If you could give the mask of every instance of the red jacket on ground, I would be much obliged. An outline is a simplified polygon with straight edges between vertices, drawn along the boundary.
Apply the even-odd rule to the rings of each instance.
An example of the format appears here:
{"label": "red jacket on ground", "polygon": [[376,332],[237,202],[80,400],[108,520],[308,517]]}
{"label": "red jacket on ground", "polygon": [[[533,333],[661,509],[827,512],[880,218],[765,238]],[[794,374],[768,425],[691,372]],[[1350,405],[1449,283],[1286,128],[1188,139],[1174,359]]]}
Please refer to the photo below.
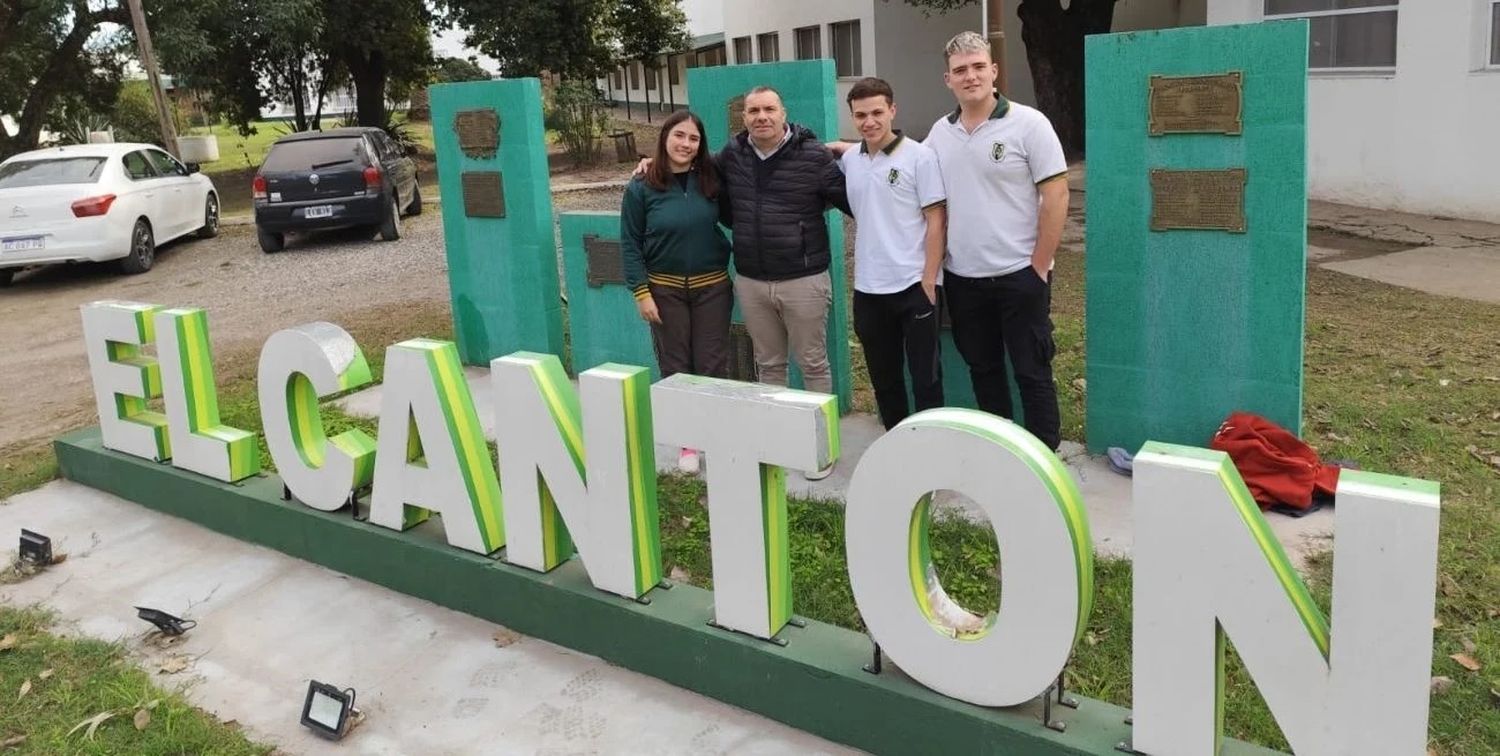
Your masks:
{"label": "red jacket on ground", "polygon": [[1310,508],[1314,491],[1330,495],[1334,494],[1340,468],[1322,463],[1316,451],[1284,428],[1258,415],[1238,411],[1230,414],[1214,435],[1209,447],[1228,453],[1253,497],[1262,508],[1283,504],[1302,509]]}

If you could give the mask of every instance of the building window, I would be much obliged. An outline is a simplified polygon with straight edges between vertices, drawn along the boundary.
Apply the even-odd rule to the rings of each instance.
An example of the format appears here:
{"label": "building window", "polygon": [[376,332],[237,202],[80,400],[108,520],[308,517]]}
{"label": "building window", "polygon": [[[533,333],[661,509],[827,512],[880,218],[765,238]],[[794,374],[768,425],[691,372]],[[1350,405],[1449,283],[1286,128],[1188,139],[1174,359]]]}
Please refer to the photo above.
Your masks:
{"label": "building window", "polygon": [[751,36],[734,38],[734,55],[736,64],[745,64],[754,62],[751,45]]}
{"label": "building window", "polygon": [[680,77],[679,68],[682,58],[673,56],[668,56],[667,61],[668,78],[670,86],[676,86],[680,84]]}
{"label": "building window", "polygon": [[1489,62],[1490,66],[1500,67],[1500,0],[1492,0],[1490,8],[1490,39]]}
{"label": "building window", "polygon": [[647,91],[654,91],[657,87],[657,80],[661,71],[657,68],[648,68],[644,70],[645,83]]}
{"label": "building window", "polygon": [[623,88],[623,78],[621,69],[617,68],[612,74],[612,84],[614,89],[618,90]]}
{"label": "building window", "polygon": [[768,33],[757,35],[758,59],[761,63],[771,62],[776,62],[780,60],[779,53],[779,33],[775,32]]}
{"label": "building window", "polygon": [[833,55],[836,66],[836,76],[841,77],[856,77],[862,75],[860,24],[858,20],[831,24]]}
{"label": "building window", "polygon": [[820,26],[811,26],[794,29],[794,52],[797,60],[805,60],[818,59],[822,57],[821,48],[821,39]]}
{"label": "building window", "polygon": [[640,88],[639,75],[640,66],[636,63],[631,63],[627,66],[630,89],[635,90]]}
{"label": "building window", "polygon": [[1310,24],[1309,67],[1313,69],[1390,69],[1396,66],[1396,43],[1398,0],[1264,0],[1265,19],[1307,18]]}

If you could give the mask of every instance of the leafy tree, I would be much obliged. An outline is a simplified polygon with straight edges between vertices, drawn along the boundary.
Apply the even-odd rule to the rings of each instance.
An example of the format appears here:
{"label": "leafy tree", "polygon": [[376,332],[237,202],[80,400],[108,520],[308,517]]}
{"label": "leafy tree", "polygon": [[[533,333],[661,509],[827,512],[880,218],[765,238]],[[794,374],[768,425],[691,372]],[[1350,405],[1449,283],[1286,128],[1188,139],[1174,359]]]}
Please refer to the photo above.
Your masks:
{"label": "leafy tree", "polygon": [[[1037,107],[1049,117],[1066,151],[1070,154],[1081,154],[1085,147],[1084,118],[1084,39],[1086,35],[1109,32],[1112,24],[1115,0],[1071,0],[1065,9],[1061,0],[1022,0],[1016,11],[1034,85]],[[977,0],[904,0],[909,4],[939,14],[973,3]]]}
{"label": "leafy tree", "polygon": [[432,63],[430,32],[431,12],[422,0],[366,0],[356,3],[339,0],[321,0],[328,33],[324,41],[332,58],[342,63],[355,87],[357,113],[359,125],[384,127],[387,121],[387,99],[404,99],[413,87],[426,82]]}
{"label": "leafy tree", "polygon": [[12,136],[0,127],[0,158],[37,147],[42,130],[49,125],[61,127],[68,111],[108,112],[121,80],[121,62],[111,43],[89,43],[104,22],[129,25],[129,17],[123,6],[78,0],[8,0],[0,4],[0,113],[14,116],[18,132]]}
{"label": "leafy tree", "polygon": [[545,70],[567,78],[592,79],[614,66],[617,55],[613,12],[618,0],[553,0],[547,3],[528,0],[443,0],[449,19],[467,30],[467,44],[498,60],[503,75],[509,77],[538,76]]}
{"label": "leafy tree", "polygon": [[447,83],[467,81],[488,80],[492,76],[472,58],[445,57],[438,60],[434,69],[434,81],[441,83]]}
{"label": "leafy tree", "polygon": [[[689,44],[685,15],[677,0],[618,0],[614,12],[613,27],[617,30],[622,57],[626,60],[642,62],[648,76],[656,76],[661,54],[684,50]],[[649,118],[649,89],[646,104]]]}

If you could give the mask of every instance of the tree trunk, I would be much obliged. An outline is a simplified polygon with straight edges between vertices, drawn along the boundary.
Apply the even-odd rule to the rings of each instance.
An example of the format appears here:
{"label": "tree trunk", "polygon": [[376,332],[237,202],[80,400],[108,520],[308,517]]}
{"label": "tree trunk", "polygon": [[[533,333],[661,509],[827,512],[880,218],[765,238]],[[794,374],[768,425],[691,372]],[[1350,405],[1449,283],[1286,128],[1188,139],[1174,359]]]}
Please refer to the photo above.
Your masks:
{"label": "tree trunk", "polygon": [[302,61],[301,56],[299,55],[290,61],[289,79],[294,111],[294,123],[296,131],[300,132],[309,130],[306,112],[305,73],[301,65]]}
{"label": "tree trunk", "polygon": [[73,28],[50,57],[47,67],[39,77],[27,97],[26,102],[17,120],[17,133],[5,146],[5,153],[10,154],[36,149],[44,119],[58,93],[63,77],[63,72],[82,55],[86,42],[98,25],[98,18],[89,12],[86,5],[75,3],[74,8],[75,16]]}
{"label": "tree trunk", "polygon": [[387,71],[384,53],[379,50],[372,50],[366,53],[357,52],[347,58],[350,75],[355,87],[357,113],[359,126],[383,127],[386,123],[385,90]]}
{"label": "tree trunk", "polygon": [[319,59],[320,63],[319,72],[319,80],[314,107],[314,114],[312,119],[313,129],[321,131],[321,124],[324,101],[327,95],[330,78],[329,72],[334,63],[331,58],[326,56]]}
{"label": "tree trunk", "polygon": [[1031,72],[1038,108],[1048,116],[1069,159],[1080,156],[1085,152],[1084,114],[1084,36],[1092,34],[1108,32],[1111,26],[1115,0],[1073,0],[1065,11],[1058,0],[1023,0],[1016,12],[1022,23],[1021,31]]}

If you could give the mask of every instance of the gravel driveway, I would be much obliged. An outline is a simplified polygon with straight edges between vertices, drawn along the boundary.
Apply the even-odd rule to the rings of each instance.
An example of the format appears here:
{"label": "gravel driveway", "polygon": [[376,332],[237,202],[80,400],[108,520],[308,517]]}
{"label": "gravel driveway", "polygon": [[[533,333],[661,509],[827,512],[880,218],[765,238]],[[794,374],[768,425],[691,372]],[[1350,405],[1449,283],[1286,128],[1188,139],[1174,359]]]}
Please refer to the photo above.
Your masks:
{"label": "gravel driveway", "polygon": [[[405,219],[402,239],[390,243],[366,240],[345,231],[291,238],[284,252],[268,255],[259,250],[252,226],[225,226],[217,239],[178,241],[159,249],[155,267],[145,275],[120,276],[111,265],[56,266],[22,273],[11,288],[0,289],[0,340],[4,357],[0,370],[0,450],[45,441],[73,428],[97,422],[82,341],[79,306],[99,299],[123,299],[172,306],[197,306],[207,309],[216,356],[238,349],[255,349],[276,330],[314,320],[340,321],[340,314],[386,307],[398,314],[402,305],[448,303],[449,291],[439,208],[429,205],[423,215]],[[617,210],[619,189],[558,194],[553,200],[556,210]],[[365,349],[383,349],[387,344],[366,344]]]}

